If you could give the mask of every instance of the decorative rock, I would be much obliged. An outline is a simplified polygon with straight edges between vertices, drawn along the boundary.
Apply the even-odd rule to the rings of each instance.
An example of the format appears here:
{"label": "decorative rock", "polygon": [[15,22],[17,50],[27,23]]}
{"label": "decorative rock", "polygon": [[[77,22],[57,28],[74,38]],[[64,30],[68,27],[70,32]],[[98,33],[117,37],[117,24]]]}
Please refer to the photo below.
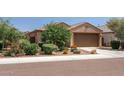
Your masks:
{"label": "decorative rock", "polygon": [[0,52],[0,58],[3,58],[4,56],[4,54],[3,56]]}
{"label": "decorative rock", "polygon": [[92,54],[96,54],[96,52],[97,54],[96,49],[93,50],[92,49],[90,53]]}

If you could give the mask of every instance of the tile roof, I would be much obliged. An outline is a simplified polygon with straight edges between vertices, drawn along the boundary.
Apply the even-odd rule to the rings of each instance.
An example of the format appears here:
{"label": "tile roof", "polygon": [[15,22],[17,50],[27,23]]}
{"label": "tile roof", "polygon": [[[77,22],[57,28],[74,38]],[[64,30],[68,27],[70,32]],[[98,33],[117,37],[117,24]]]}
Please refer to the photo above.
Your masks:
{"label": "tile roof", "polygon": [[86,24],[90,25],[99,30],[102,32],[103,32],[102,29],[99,28],[93,25],[88,22],[80,22],[82,23],[78,23],[71,26],[70,29],[72,29],[82,25],[86,25]]}
{"label": "tile roof", "polygon": [[112,32],[114,32],[105,25],[101,26],[98,26],[99,29],[103,30],[103,33]]}
{"label": "tile roof", "polygon": [[[109,29],[106,25],[100,26],[95,26],[87,22],[83,22],[72,25],[70,25],[64,22],[55,22],[58,24],[64,24],[68,26],[70,30],[71,29],[72,29],[81,25],[85,24],[89,24],[100,30],[104,33],[106,33],[113,32],[113,31]],[[43,31],[44,30],[43,26],[41,27],[40,27],[36,29],[33,31],[31,32],[41,31],[39,30]]]}

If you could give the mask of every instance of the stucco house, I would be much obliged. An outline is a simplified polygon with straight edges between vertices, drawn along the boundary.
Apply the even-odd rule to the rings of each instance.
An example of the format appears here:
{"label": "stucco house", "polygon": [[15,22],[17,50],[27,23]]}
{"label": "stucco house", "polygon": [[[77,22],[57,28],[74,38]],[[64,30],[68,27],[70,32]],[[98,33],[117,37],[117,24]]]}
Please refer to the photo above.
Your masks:
{"label": "stucco house", "polygon": [[[75,44],[79,47],[101,47],[103,43],[101,43],[106,41],[107,34],[106,36],[107,33],[103,33],[105,32],[102,30],[106,30],[105,29],[101,29],[101,27],[97,27],[87,22],[80,23],[72,25],[69,25],[63,22],[61,22],[57,23],[63,25],[69,29],[71,33],[71,37],[69,45],[71,46],[71,45]],[[27,33],[27,36],[32,43],[35,43],[33,42],[37,43],[42,42],[41,39],[41,35],[42,31],[44,31],[43,27],[42,27],[40,28],[39,28],[31,32]]]}
{"label": "stucco house", "polygon": [[102,44],[104,46],[110,46],[110,44],[111,40],[115,39],[115,36],[114,31],[113,31],[110,29],[105,25],[101,26],[98,26],[98,28],[99,28],[103,31],[102,36],[103,37]]}

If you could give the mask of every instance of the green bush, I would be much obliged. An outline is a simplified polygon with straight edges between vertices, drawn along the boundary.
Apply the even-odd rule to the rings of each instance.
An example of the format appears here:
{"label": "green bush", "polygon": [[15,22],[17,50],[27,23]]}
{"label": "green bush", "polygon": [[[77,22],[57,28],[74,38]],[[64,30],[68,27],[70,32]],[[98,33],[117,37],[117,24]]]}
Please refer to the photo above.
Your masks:
{"label": "green bush", "polygon": [[3,52],[4,56],[10,56],[14,57],[18,55],[19,54],[20,55],[24,55],[25,54],[24,51],[25,50],[13,48],[11,50]]}
{"label": "green bush", "polygon": [[11,56],[11,51],[7,51],[3,53],[5,57],[6,56]]}
{"label": "green bush", "polygon": [[67,48],[66,46],[63,51],[63,54],[68,54],[69,50],[68,46]]}
{"label": "green bush", "polygon": [[19,52],[18,51],[16,48],[12,48],[11,50],[5,52],[4,55],[5,56],[13,56],[11,57],[17,56],[15,55]]}
{"label": "green bush", "polygon": [[67,27],[64,26],[60,24],[54,23],[50,23],[44,26],[45,32],[44,30],[41,34],[41,38],[42,42],[48,44],[52,44],[50,43],[57,45],[60,50],[63,50],[67,43],[69,43],[71,35],[71,34]]}
{"label": "green bush", "polygon": [[1,42],[0,40],[0,50],[2,50],[3,44],[2,40]]}
{"label": "green bush", "polygon": [[75,51],[76,50],[78,49],[76,48],[71,48],[71,52]]}
{"label": "green bush", "polygon": [[58,47],[56,45],[52,44],[43,44],[43,47],[42,45],[44,53],[47,54],[52,54],[52,52],[57,50]]}
{"label": "green bush", "polygon": [[111,40],[111,45],[112,49],[119,49],[120,45],[120,41],[113,40],[112,42]]}
{"label": "green bush", "polygon": [[26,39],[20,39],[19,42],[19,46],[22,50],[23,49],[31,43]]}
{"label": "green bush", "polygon": [[26,55],[34,55],[38,52],[39,46],[36,44],[27,44],[29,45],[25,46],[24,51]]}
{"label": "green bush", "polygon": [[24,49],[19,49],[17,52],[17,54],[24,55],[25,55]]}
{"label": "green bush", "polygon": [[75,54],[80,54],[80,50],[78,49],[74,49],[73,52]]}
{"label": "green bush", "polygon": [[43,47],[43,42],[42,42],[38,43],[38,44],[41,49],[42,51],[43,49],[42,45]]}

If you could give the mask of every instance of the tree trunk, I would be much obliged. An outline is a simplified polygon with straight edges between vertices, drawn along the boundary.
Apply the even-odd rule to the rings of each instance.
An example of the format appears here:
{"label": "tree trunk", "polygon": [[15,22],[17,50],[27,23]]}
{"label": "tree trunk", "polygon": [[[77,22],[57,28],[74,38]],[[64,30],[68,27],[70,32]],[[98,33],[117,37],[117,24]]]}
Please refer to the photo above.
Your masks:
{"label": "tree trunk", "polygon": [[124,41],[122,42],[121,43],[121,49],[124,49]]}
{"label": "tree trunk", "polygon": [[5,43],[3,39],[2,42],[3,40],[2,49],[4,48],[4,43]]}

